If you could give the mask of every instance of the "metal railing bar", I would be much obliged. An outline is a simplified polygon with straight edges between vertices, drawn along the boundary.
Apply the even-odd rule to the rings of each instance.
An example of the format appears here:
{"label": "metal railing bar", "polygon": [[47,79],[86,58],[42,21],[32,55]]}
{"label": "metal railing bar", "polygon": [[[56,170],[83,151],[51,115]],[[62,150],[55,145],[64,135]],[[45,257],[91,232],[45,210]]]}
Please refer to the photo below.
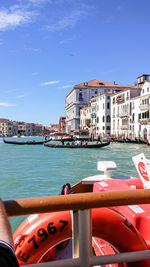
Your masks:
{"label": "metal railing bar", "polygon": [[88,267],[90,266],[89,262],[90,262],[91,251],[92,245],[92,237],[91,220],[92,216],[91,215],[91,210],[82,210],[84,211],[79,211],[79,252],[80,266]]}
{"label": "metal railing bar", "polygon": [[143,260],[147,260],[150,259],[150,250],[145,250],[143,251],[129,252],[121,253],[113,255],[101,256],[94,256],[90,258],[90,264],[91,266],[96,265],[100,265],[100,264],[104,265],[107,264],[120,263],[131,262],[135,262]]}
{"label": "metal railing bar", "polygon": [[141,204],[146,204],[150,203],[150,189],[139,189],[135,190],[123,191],[118,191],[90,193],[80,193],[67,195],[57,196],[44,197],[25,199],[12,200],[8,201],[4,201],[8,216],[20,216],[30,214],[50,212],[58,211],[73,210],[81,210],[102,207],[108,207],[128,205]]}
{"label": "metal railing bar", "polygon": [[72,252],[73,258],[78,258],[79,256],[79,234],[78,219],[78,211],[71,211],[72,228]]}
{"label": "metal railing bar", "polygon": [[[102,256],[96,256],[90,257],[89,262],[90,266],[94,266],[102,264],[103,265],[108,264],[119,263],[130,262],[134,262],[142,260],[146,260],[150,259],[150,251],[148,250],[143,250],[145,251],[129,252],[112,255]],[[73,267],[79,267],[83,266],[85,267],[87,265],[81,265],[83,264],[79,261],[79,257],[78,259],[70,259],[58,261],[41,263],[39,264],[29,264],[28,267],[38,267],[36,266],[43,267],[68,267],[66,266]],[[25,264],[24,267],[26,266]]]}
{"label": "metal railing bar", "polygon": [[24,265],[21,267],[28,267],[26,266],[31,267],[61,267],[59,266],[64,267],[81,267],[80,262],[79,264],[79,259],[68,259],[64,260],[61,260],[48,262],[35,264]]}

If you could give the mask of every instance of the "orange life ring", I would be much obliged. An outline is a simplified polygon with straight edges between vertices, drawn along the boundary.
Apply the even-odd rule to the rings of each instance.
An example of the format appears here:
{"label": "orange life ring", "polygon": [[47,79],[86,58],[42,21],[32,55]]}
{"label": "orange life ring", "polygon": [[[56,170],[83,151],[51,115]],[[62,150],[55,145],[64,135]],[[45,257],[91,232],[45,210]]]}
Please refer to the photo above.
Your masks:
{"label": "orange life ring", "polygon": [[[31,264],[40,262],[41,258],[52,248],[59,243],[72,237],[72,226],[70,213],[68,210],[63,212],[59,212],[42,214],[38,214],[36,219],[28,223],[27,218],[22,224],[16,231],[14,235],[15,251],[20,265]],[[108,242],[119,252],[128,252],[148,249],[148,248],[144,240],[141,236],[139,232],[128,222],[126,218],[116,211],[112,209],[108,208],[98,208],[92,210],[92,226],[93,236],[100,238]],[[126,266],[131,267],[146,267],[150,266],[150,261],[143,261],[139,262],[126,263]]]}

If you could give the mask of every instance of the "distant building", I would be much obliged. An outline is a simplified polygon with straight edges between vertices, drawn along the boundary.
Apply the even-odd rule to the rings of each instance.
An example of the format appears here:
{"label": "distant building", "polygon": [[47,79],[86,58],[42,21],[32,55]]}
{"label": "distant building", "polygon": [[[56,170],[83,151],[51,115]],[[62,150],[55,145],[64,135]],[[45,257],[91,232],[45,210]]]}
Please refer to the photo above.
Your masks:
{"label": "distant building", "polygon": [[13,121],[13,130],[12,135],[14,136],[18,136],[18,123],[15,121]]}
{"label": "distant building", "polygon": [[1,118],[0,121],[0,135],[3,136],[12,136],[13,134],[13,122],[8,120],[9,119]]}
{"label": "distant building", "polygon": [[99,95],[104,94],[109,91],[111,90],[113,93],[121,91],[125,89],[131,88],[135,88],[138,86],[134,85],[119,85],[114,82],[112,83],[106,82],[99,80],[93,80],[91,81],[82,83],[74,86],[71,90],[66,96],[66,132],[69,133],[75,129],[79,129],[80,125],[80,109],[87,105],[91,99]]}
{"label": "distant building", "polygon": [[41,124],[35,124],[35,135],[38,136],[42,135],[44,126]]}
{"label": "distant building", "polygon": [[80,110],[80,128],[83,129],[87,129],[89,130],[89,134],[91,138],[95,138],[99,136],[99,135],[104,136],[106,136],[108,133],[110,136],[111,126],[111,106],[110,108],[111,103],[111,99],[112,91],[106,92],[108,93],[103,94],[91,99],[88,106],[85,107]]}
{"label": "distant building", "polygon": [[61,133],[65,133],[66,131],[66,117],[64,116],[65,117],[60,117],[59,122],[59,132]]}
{"label": "distant building", "polygon": [[89,105],[84,107],[81,109],[80,110],[80,129],[85,129],[89,130],[91,126],[91,102],[89,102]]}
{"label": "distant building", "polygon": [[59,128],[59,125],[57,124],[50,124],[49,127],[49,131],[52,132],[58,132]]}

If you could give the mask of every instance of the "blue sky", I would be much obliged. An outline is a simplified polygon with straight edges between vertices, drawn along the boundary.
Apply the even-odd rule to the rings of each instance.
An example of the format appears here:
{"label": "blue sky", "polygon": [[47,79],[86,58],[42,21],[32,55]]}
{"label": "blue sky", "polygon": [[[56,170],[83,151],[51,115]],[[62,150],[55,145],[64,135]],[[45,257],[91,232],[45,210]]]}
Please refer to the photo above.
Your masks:
{"label": "blue sky", "polygon": [[115,80],[119,84],[131,84],[135,83],[138,76],[144,73],[149,74],[150,72],[149,64],[150,60],[150,15],[149,17],[150,4],[149,0],[43,0],[0,0],[0,57],[1,61],[0,76],[0,117],[12,120],[19,120],[29,122],[36,122],[48,125],[51,123],[58,123],[59,117],[65,115],[65,96],[75,84],[95,79],[111,82]]}

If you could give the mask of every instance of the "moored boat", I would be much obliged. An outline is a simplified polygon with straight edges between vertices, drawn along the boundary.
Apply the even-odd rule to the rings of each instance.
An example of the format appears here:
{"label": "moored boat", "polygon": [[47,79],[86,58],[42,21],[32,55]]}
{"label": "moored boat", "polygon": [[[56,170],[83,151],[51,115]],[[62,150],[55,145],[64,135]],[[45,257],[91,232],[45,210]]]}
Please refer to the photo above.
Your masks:
{"label": "moored boat", "polygon": [[50,140],[51,139],[39,141],[33,140],[21,141],[23,140],[19,141],[21,140],[18,141],[14,140],[9,140],[3,139],[3,142],[7,144],[23,145],[41,145],[49,142]]}
{"label": "moored boat", "polygon": [[[94,253],[97,255],[105,255],[111,252],[111,254],[116,254],[117,252],[147,250],[150,248],[150,232],[149,228],[150,218],[150,205],[140,204],[138,205],[132,205],[109,208],[98,208],[92,210],[92,229]],[[25,220],[15,232],[14,237],[15,249],[20,265],[29,264],[57,260],[57,250],[61,250],[63,254],[64,248],[68,246],[72,235],[72,217],[69,211],[63,211],[62,206],[59,212],[55,212],[31,215]],[[104,175],[98,175],[85,178],[79,183],[71,188],[69,184],[63,186],[62,194],[74,194],[78,197],[78,193],[84,193],[91,192],[99,194],[99,192],[110,192],[119,190],[120,194],[120,199],[124,199],[125,194],[127,191],[135,193],[144,188],[146,188],[149,178],[146,170],[147,166],[147,160],[141,155],[133,160],[139,172],[141,178],[117,177],[112,176],[112,171],[116,170],[116,164],[113,162],[98,162],[98,170],[104,171]],[[150,261],[143,261],[137,262],[135,258],[135,262],[133,261],[127,262],[126,266],[132,266],[143,267],[150,266]],[[82,201],[79,194],[79,198],[81,201],[81,210],[82,208]],[[88,194],[85,194],[85,198],[88,199]],[[118,266],[116,263],[111,266]],[[61,242],[61,246],[58,246]],[[119,266],[124,266],[123,264]]]}
{"label": "moored boat", "polygon": [[54,144],[48,143],[50,144],[45,144],[43,145],[48,147],[55,148],[99,148],[107,146],[111,143],[109,142],[106,142],[102,143],[91,143],[86,145],[84,144],[81,145],[77,144],[64,144],[66,145],[60,144]]}

